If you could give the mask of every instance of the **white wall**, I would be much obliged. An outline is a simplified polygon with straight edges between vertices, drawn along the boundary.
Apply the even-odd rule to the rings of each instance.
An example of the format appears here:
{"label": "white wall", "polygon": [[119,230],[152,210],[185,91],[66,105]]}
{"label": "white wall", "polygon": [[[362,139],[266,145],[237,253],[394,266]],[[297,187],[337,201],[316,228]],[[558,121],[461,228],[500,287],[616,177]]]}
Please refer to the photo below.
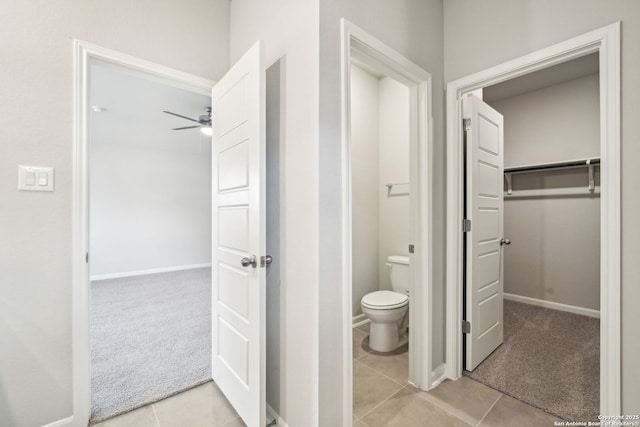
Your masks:
{"label": "white wall", "polygon": [[[434,149],[433,171],[436,177],[444,177],[443,112],[443,77],[442,0],[401,0],[391,2],[387,0],[324,0],[319,4],[320,12],[320,112],[319,184],[320,204],[320,266],[319,311],[320,425],[325,426],[342,426],[343,402],[349,398],[343,394],[344,363],[343,356],[342,327],[350,319],[343,319],[342,311],[343,303],[342,273],[345,267],[342,263],[341,236],[342,207],[341,194],[341,149],[340,18],[344,17],[401,53],[433,75]],[[435,290],[434,297],[440,304],[435,303],[432,315],[440,324],[444,324],[444,227],[434,227],[436,247],[433,276],[436,283],[442,283],[442,287]],[[435,179],[434,184],[434,224],[444,224],[444,179]],[[444,360],[444,330],[434,330],[433,358],[436,365]]]}
{"label": "white wall", "polygon": [[[512,97],[488,102],[504,116],[505,150],[504,167],[587,158],[596,158],[600,156],[599,137],[599,74],[590,75]],[[485,88],[485,94],[489,94],[492,88]]]}
{"label": "white wall", "polygon": [[189,126],[191,122],[162,113],[164,109],[197,118],[210,103],[210,96],[192,92],[145,76],[130,73],[120,67],[106,67],[98,63],[91,66],[90,105],[101,106],[105,111],[91,113],[90,135],[90,273],[92,277],[107,276],[208,264],[211,256],[211,138],[204,135],[197,129],[174,131],[174,127]]}
{"label": "white wall", "polygon": [[[579,197],[527,198],[504,198],[504,234],[513,242],[504,251],[504,292],[511,294],[596,310],[600,308],[600,197],[587,195]],[[505,167],[599,157],[599,95],[598,74],[588,76],[489,103],[504,116],[504,142]],[[525,189],[573,188],[584,189],[587,184],[587,168],[562,171],[512,175],[514,191]],[[484,92],[490,94],[490,88]]]}
{"label": "white wall", "polygon": [[635,224],[637,213],[640,209],[640,168],[635,166],[636,159],[640,157],[640,146],[637,142],[637,136],[640,132],[640,122],[634,118],[640,109],[640,84],[636,78],[640,73],[640,59],[635,41],[640,39],[640,2],[629,0],[613,0],[605,2],[597,0],[568,0],[560,2],[549,0],[523,0],[515,2],[506,0],[487,0],[480,2],[469,0],[462,0],[453,2],[445,1],[445,78],[449,81],[462,77],[620,20],[622,24],[621,66],[622,166],[621,174],[622,184],[622,299],[622,413],[633,414],[640,412],[640,366],[635,362],[640,351],[640,342],[637,338],[637,329],[640,324],[640,288],[637,284],[640,273],[640,232]]}
{"label": "white wall", "polygon": [[379,168],[379,177],[376,189],[379,196],[379,252],[377,265],[379,272],[379,288],[391,290],[389,269],[386,265],[386,258],[391,255],[408,255],[408,247],[410,243],[410,210],[409,185],[396,185],[389,192],[385,183],[409,183],[410,118],[410,95],[408,87],[388,77],[380,79],[379,90],[379,141],[380,145]]}
{"label": "white wall", "polygon": [[232,63],[259,39],[266,44],[266,65],[271,66],[279,60],[280,78],[279,150],[280,186],[280,268],[279,298],[280,306],[279,339],[279,371],[271,374],[270,378],[279,384],[272,389],[279,391],[279,399],[269,395],[268,400],[289,426],[318,426],[318,306],[319,273],[318,250],[320,237],[318,223],[321,208],[318,202],[318,75],[319,71],[318,43],[318,1],[276,0],[267,2],[259,0],[234,0],[231,5],[230,50]]}
{"label": "white wall", "polygon": [[409,185],[397,185],[389,192],[385,183],[409,183],[409,88],[388,77],[379,78],[356,66],[352,66],[351,84],[352,188],[352,250],[353,254],[352,271],[352,312],[354,316],[361,314],[361,299],[365,294],[381,289],[391,289],[386,258],[390,255],[406,254],[409,241]]}
{"label": "white wall", "polygon": [[[135,2],[86,0],[81,2],[66,0],[54,2],[9,0],[3,2],[0,17],[0,55],[2,59],[0,85],[0,118],[0,236],[0,404],[0,424],[15,427],[44,425],[72,415],[71,304],[71,266],[73,99],[73,70],[72,39],[77,38],[211,79],[218,79],[228,67],[228,2],[224,0],[187,0],[183,2],[140,0]],[[17,192],[17,168],[18,164],[49,166],[55,167],[55,193]]]}
{"label": "white wall", "polygon": [[352,253],[354,254],[352,268],[352,315],[356,316],[362,313],[360,301],[364,295],[379,289],[378,253],[379,249],[379,136],[378,95],[379,79],[358,66],[351,66],[351,98],[352,178]]}

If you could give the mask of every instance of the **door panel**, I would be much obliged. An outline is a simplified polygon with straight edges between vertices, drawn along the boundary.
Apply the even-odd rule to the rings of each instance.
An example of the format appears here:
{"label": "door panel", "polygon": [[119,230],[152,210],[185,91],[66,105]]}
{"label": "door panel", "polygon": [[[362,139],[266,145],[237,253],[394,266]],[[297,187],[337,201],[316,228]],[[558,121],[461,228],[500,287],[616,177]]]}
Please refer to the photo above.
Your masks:
{"label": "door panel", "polygon": [[502,186],[503,166],[503,119],[501,115],[472,94],[464,100],[464,117],[471,120],[466,130],[466,218],[471,220],[471,231],[466,233],[466,320],[471,323],[471,332],[466,335],[466,370],[472,370],[503,342],[503,309],[502,256],[500,242],[503,232],[503,190]]}
{"label": "door panel", "polygon": [[249,50],[214,87],[212,93],[212,163],[214,172],[212,176],[212,254],[212,377],[246,424],[251,427],[265,426],[265,395],[265,269],[259,265],[242,266],[242,258],[260,257],[265,254],[265,115],[264,69],[260,44],[258,43]]}

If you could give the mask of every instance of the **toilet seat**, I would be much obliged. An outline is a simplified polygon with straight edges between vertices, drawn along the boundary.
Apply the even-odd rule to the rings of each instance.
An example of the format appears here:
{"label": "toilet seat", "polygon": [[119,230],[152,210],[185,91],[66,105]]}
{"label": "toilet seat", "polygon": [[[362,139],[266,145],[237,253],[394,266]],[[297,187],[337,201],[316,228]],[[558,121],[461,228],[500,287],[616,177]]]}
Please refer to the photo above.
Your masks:
{"label": "toilet seat", "polygon": [[389,310],[402,307],[408,304],[409,298],[407,295],[396,292],[385,290],[368,293],[364,296],[361,301],[362,306],[370,309],[385,310]]}

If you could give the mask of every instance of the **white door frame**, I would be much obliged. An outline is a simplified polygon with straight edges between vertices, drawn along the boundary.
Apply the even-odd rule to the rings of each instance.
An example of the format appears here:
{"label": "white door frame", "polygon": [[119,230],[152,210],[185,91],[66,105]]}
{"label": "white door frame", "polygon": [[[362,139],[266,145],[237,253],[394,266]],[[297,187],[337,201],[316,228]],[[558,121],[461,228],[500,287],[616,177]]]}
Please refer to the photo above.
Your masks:
{"label": "white door frame", "polygon": [[432,190],[431,169],[433,131],[431,97],[431,75],[385,44],[343,18],[341,22],[342,136],[342,199],[343,307],[343,380],[344,410],[343,426],[352,424],[352,264],[351,151],[351,120],[350,115],[351,95],[351,57],[355,53],[358,58],[409,87],[411,100],[410,115],[411,191],[418,195],[418,203],[411,206],[411,221],[417,222],[420,232],[413,242],[417,252],[411,255],[414,268],[412,282],[422,284],[411,289],[409,379],[414,385],[428,390],[438,378],[434,378],[431,354],[431,285],[432,271],[431,228]]}
{"label": "white door frame", "polygon": [[73,149],[72,266],[72,330],[73,416],[70,420],[72,426],[86,427],[90,418],[91,391],[90,378],[89,305],[90,298],[88,254],[89,244],[89,106],[90,60],[96,59],[176,82],[177,84],[201,90],[204,95],[210,96],[212,88],[215,82],[115,51],[74,39],[74,126]]}
{"label": "white door frame", "polygon": [[600,300],[601,306],[600,331],[600,414],[619,415],[621,408],[621,321],[620,313],[621,241],[620,156],[620,22],[610,25],[457,80],[447,83],[447,230],[447,289],[446,374],[448,378],[457,379],[462,375],[462,268],[463,172],[462,125],[461,100],[464,95],[473,91],[592,53],[599,53],[601,188],[601,285]]}

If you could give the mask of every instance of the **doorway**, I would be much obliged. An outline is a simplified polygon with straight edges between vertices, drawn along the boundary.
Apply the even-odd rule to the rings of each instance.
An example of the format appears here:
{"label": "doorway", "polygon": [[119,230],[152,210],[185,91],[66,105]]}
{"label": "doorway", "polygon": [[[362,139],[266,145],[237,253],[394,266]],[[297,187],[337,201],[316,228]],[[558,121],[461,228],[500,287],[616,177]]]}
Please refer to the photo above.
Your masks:
{"label": "doorway", "polygon": [[211,102],[209,90],[93,58],[90,63],[89,102],[90,106],[89,153],[90,180],[89,199],[89,259],[92,422],[97,422],[164,398],[211,380],[211,310],[210,301],[211,265],[211,148],[209,109]]}
{"label": "doorway", "polygon": [[[409,289],[410,299],[407,364],[405,378],[416,387],[430,389],[438,374],[431,365],[430,322],[431,243],[429,238],[431,234],[430,171],[432,137],[431,120],[431,77],[427,72],[367,33],[343,19],[341,23],[343,39],[342,75],[343,131],[343,251],[344,257],[343,296],[345,303],[343,307],[344,377],[344,425],[350,425],[353,421],[353,336],[365,332],[354,328],[354,309],[360,307],[360,301],[355,301],[353,284],[356,265],[353,261],[362,254],[355,254],[357,242],[353,240],[357,225],[362,225],[362,215],[356,217],[357,212],[366,213],[354,205],[355,201],[356,181],[354,177],[357,151],[352,119],[352,67],[355,63],[360,68],[355,72],[367,74],[378,88],[378,79],[406,91],[406,110],[409,116],[405,117],[407,139],[405,171],[396,175],[380,177],[384,182],[378,182],[377,176],[375,187],[368,187],[375,199],[406,203],[406,215],[388,221],[408,221],[406,234],[412,238],[400,237],[401,243],[397,243],[397,254],[382,254],[378,251],[368,259],[370,265],[366,270],[380,279],[381,274],[387,275],[386,263],[381,263],[381,256],[402,255],[409,258]],[[356,324],[366,324],[367,320],[361,316],[356,318]],[[371,123],[370,133],[377,134],[377,124]],[[373,143],[369,138],[364,145]],[[366,242],[357,247],[367,247]],[[374,287],[379,289],[379,283],[374,283]],[[378,143],[375,149],[382,149]],[[372,223],[370,217],[365,222]]]}
{"label": "doorway", "polygon": [[[211,290],[211,324],[212,375],[222,392],[241,417],[250,425],[264,424],[266,407],[265,398],[265,271],[271,260],[265,253],[265,83],[265,72],[262,47],[258,41],[221,79],[211,92],[211,128],[213,132],[211,163],[214,171],[212,182],[211,243],[220,252],[229,249],[223,258],[219,253],[212,256]],[[181,87],[198,88],[207,95],[214,82],[80,41],[75,40],[75,104],[73,226],[73,355],[74,425],[85,426],[90,420],[91,383],[89,309],[89,183],[90,65],[93,60],[99,60],[152,75],[151,80],[169,80]],[[239,319],[218,316],[221,309],[229,309],[226,314],[245,316],[244,328],[216,328],[218,321],[231,325]],[[224,369],[233,374],[223,378],[215,368],[225,364]],[[247,292],[241,292],[239,285],[246,286],[249,281],[253,284]],[[222,267],[233,275],[221,273]],[[238,362],[243,356],[245,363]]]}
{"label": "doorway", "polygon": [[[146,341],[147,356],[141,358],[139,334],[155,325],[149,309],[169,294],[154,288],[163,283],[174,289],[183,280],[174,276],[187,274],[195,293],[204,293],[203,301],[207,301],[210,281],[210,240],[194,237],[210,229],[210,206],[204,195],[210,192],[211,161],[209,137],[201,133],[200,129],[171,130],[194,123],[162,112],[166,110],[199,118],[210,104],[210,92],[213,82],[76,40],[76,166],[74,170],[74,417],[81,426],[88,421],[106,418],[176,392],[210,378],[210,350],[204,349],[197,362],[199,373],[191,374],[174,362],[177,375],[157,387],[155,376],[161,384],[166,378],[167,369],[149,361],[164,334]],[[178,335],[188,335],[197,330],[210,336],[210,309],[203,305],[197,322],[189,326],[180,321],[173,323],[185,327]],[[139,377],[141,369],[120,360],[114,370],[110,363],[119,357],[155,366],[143,380]],[[121,390],[111,389],[114,385],[135,391],[136,397],[123,399]],[[187,224],[200,224],[191,229],[175,225],[185,219],[184,214],[190,218]],[[181,298],[169,298],[163,310],[178,311],[172,304]],[[181,187],[193,187],[193,197],[187,196]],[[120,322],[129,314],[140,321]],[[190,380],[184,383],[175,380],[183,375]],[[128,380],[144,388],[127,387]],[[130,345],[117,348],[129,339]],[[143,301],[138,300],[145,290]],[[204,206],[199,199],[205,197]]]}
{"label": "doorway", "polygon": [[448,169],[447,176],[449,221],[447,227],[447,377],[457,379],[462,374],[463,340],[463,280],[464,276],[463,225],[464,214],[463,161],[462,101],[465,96],[476,90],[586,56],[594,53],[598,54],[599,72],[599,139],[598,143],[601,159],[600,246],[599,256],[600,264],[600,375],[600,414],[617,414],[620,409],[620,318],[619,314],[620,268],[619,246],[620,242],[620,134],[618,108],[619,100],[619,23],[617,23],[506,63],[447,84],[447,99]]}
{"label": "doorway", "polygon": [[[465,318],[470,326],[465,336],[465,375],[513,397],[567,420],[598,420],[599,400],[600,221],[598,54],[590,54],[583,57],[484,88],[465,101],[466,135],[466,218],[472,222],[466,234]],[[502,143],[496,143],[495,168],[488,167],[491,161],[484,148],[476,149],[476,139],[480,138],[483,147],[491,146],[489,135],[477,135],[481,121],[494,118],[495,127],[503,134]]]}

